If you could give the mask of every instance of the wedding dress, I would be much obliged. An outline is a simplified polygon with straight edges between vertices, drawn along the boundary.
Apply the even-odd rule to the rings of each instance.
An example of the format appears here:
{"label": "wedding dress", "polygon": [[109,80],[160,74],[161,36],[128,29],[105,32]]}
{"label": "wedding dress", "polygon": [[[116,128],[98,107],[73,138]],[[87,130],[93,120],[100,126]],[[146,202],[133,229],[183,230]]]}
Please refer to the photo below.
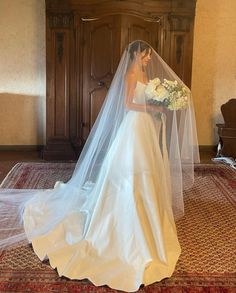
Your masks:
{"label": "wedding dress", "polygon": [[[129,111],[121,124],[116,137],[103,163],[102,170],[96,183],[88,192],[90,197],[97,196],[97,202],[87,227],[83,223],[79,212],[74,211],[46,235],[34,238],[32,244],[35,252],[42,261],[47,256],[52,267],[57,268],[59,274],[72,279],[79,279],[88,278],[97,286],[106,284],[112,288],[128,291],[136,291],[142,283],[147,285],[172,275],[181,250],[177,237],[174,220],[163,207],[162,197],[170,197],[166,177],[167,173],[159,143],[159,137],[161,121],[157,121],[155,126],[150,114],[143,112]],[[41,221],[47,221],[47,207],[45,212],[44,200],[41,205],[33,206],[27,205],[24,215],[24,225],[26,232],[38,225],[42,225]],[[135,103],[143,103],[145,84],[137,82],[134,99]],[[37,212],[45,216],[37,218]],[[83,210],[90,210],[90,207],[84,206]]]}
{"label": "wedding dress", "polygon": [[[157,115],[148,111],[146,95],[147,83],[137,77],[132,92],[132,108],[126,107],[127,89],[127,72],[134,76],[132,66],[140,69],[141,74],[149,80],[158,76],[162,79],[166,78],[181,81],[149,44],[142,41],[135,41],[128,46],[123,55],[105,101],[78,161],[72,177],[67,183],[57,182],[52,190],[0,190],[0,211],[5,217],[0,219],[0,231],[4,224],[4,233],[0,234],[0,249],[23,241],[32,243],[33,249],[41,260],[48,259],[52,267],[57,269],[59,275],[74,279],[88,279],[97,286],[105,284],[112,288],[129,292],[137,291],[141,284],[147,285],[172,275],[181,252],[180,244],[178,240],[175,222],[184,213],[183,190],[193,184],[193,163],[199,161],[195,122],[192,102],[190,99],[187,109]],[[147,49],[152,56],[146,67],[145,61]],[[12,207],[19,211],[14,214],[15,219],[12,226]],[[11,232],[9,237],[6,233],[7,229]]]}

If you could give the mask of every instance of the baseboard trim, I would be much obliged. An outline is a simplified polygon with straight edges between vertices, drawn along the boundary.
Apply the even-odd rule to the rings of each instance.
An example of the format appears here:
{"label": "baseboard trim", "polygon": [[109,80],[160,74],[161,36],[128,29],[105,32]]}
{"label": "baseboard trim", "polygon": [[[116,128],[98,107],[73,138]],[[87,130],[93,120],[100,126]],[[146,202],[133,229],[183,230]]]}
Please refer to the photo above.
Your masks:
{"label": "baseboard trim", "polygon": [[[44,145],[0,145],[0,151],[41,151],[44,147]],[[217,146],[215,145],[200,145],[199,147],[199,151],[202,152],[216,152],[217,148]]]}
{"label": "baseboard trim", "polygon": [[26,151],[41,151],[43,149],[44,145],[0,145],[0,151],[23,151],[21,152]]}
{"label": "baseboard trim", "polygon": [[199,145],[199,151],[202,152],[216,152],[217,150],[217,145]]}

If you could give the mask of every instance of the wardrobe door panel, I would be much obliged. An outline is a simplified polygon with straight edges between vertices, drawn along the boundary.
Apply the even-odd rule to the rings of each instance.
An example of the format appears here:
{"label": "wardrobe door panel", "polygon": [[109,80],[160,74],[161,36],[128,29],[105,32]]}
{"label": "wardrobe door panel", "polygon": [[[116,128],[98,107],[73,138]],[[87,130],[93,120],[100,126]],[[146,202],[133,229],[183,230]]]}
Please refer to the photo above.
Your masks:
{"label": "wardrobe door panel", "polygon": [[120,16],[108,16],[97,20],[91,21],[83,21],[82,28],[83,47],[82,62],[83,62],[82,83],[83,90],[82,91],[82,126],[83,140],[85,141],[96,119],[108,90],[117,67],[120,56]]}
{"label": "wardrobe door panel", "polygon": [[191,76],[192,62],[193,40],[193,21],[192,17],[173,16],[169,18],[170,26],[170,66],[185,83],[191,88]]}
{"label": "wardrobe door panel", "polygon": [[121,34],[122,42],[122,50],[124,50],[127,45],[131,42],[135,40],[143,40],[147,42],[158,51],[159,51],[159,47],[160,45],[159,41],[160,39],[159,35],[160,29],[160,19],[157,18],[157,21],[147,21],[143,18],[134,16],[126,15],[122,15],[122,36]]}
{"label": "wardrobe door panel", "polygon": [[46,93],[47,97],[46,108],[46,127],[47,143],[42,154],[44,159],[56,159],[65,158],[72,159],[76,157],[71,143],[71,131],[70,127],[71,123],[70,109],[73,95],[71,91],[73,70],[72,62],[74,49],[72,45],[73,43],[73,34],[71,29],[73,25],[73,15],[66,13],[61,15],[53,14],[48,14],[46,27],[47,31],[47,37],[46,41],[47,49],[47,54],[46,58],[47,66],[47,84]]}

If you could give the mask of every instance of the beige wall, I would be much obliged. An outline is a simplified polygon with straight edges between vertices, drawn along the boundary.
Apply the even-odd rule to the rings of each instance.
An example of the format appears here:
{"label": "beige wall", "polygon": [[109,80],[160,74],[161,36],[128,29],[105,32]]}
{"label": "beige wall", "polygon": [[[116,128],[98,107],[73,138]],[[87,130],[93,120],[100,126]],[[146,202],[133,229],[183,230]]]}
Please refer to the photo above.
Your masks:
{"label": "beige wall", "polygon": [[[45,137],[45,13],[44,0],[0,0],[0,145],[27,145],[43,144]],[[236,97],[236,0],[198,0],[196,12],[193,63],[192,88],[196,113],[199,141],[200,145],[211,145],[217,142],[215,123],[223,121],[220,112],[220,105],[232,97]]]}
{"label": "beige wall", "polygon": [[32,145],[43,144],[45,133],[45,29],[44,0],[0,0],[0,145]]}
{"label": "beige wall", "polygon": [[236,0],[197,0],[196,16],[195,21],[193,63],[192,86],[196,114],[199,142],[200,145],[211,145],[216,143],[218,139],[217,130],[215,124],[223,121],[220,110],[220,106],[230,98],[236,97]]}

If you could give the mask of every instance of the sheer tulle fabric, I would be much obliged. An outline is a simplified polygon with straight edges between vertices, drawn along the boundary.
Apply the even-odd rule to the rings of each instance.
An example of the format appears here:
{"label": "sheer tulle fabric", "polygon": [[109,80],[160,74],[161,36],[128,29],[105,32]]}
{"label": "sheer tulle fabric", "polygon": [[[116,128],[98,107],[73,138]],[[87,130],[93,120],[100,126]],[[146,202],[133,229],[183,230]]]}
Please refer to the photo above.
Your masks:
{"label": "sheer tulle fabric", "polygon": [[[37,201],[42,201],[51,214],[51,220],[41,227],[32,230],[28,235],[29,239],[35,236],[50,230],[53,226],[66,216],[75,206],[82,207],[87,198],[87,191],[92,187],[100,173],[101,167],[106,156],[116,136],[122,122],[128,111],[124,103],[126,92],[125,76],[129,66],[132,61],[129,52],[132,42],[124,52],[102,108],[88,138],[78,161],[71,180],[65,185],[58,182],[54,189],[45,191],[25,190],[0,190],[1,210],[1,215],[5,215],[0,226],[7,230],[12,228],[12,235],[9,240],[5,239],[0,241],[0,247],[8,246],[19,240],[25,238],[23,231],[19,237],[18,232],[22,224],[22,213],[25,204],[33,204],[37,205]],[[175,111],[169,111],[166,118],[166,142],[169,160],[172,197],[172,206],[174,214],[176,218],[182,215],[184,211],[183,196],[183,188],[188,188],[192,185],[194,176],[193,169],[194,162],[199,162],[198,144],[197,139],[194,113],[192,100],[191,99],[187,109]],[[163,81],[164,78],[182,83],[182,82],[169,66],[165,63],[153,48],[151,59],[146,69],[146,73],[149,80],[158,77]],[[13,223],[17,227],[7,227],[8,222]],[[15,208],[14,215],[11,210],[10,206]],[[17,215],[15,222],[11,219]],[[13,230],[17,231],[15,236]]]}
{"label": "sheer tulle fabric", "polygon": [[[142,234],[148,239],[149,232],[141,232],[138,219],[142,215],[148,215],[153,230],[156,226],[167,231],[172,231],[165,236],[160,234],[155,241],[159,260],[169,255],[161,252],[171,243],[176,243],[175,250],[169,254],[173,256],[170,272],[167,265],[163,271],[155,280],[151,273],[142,279],[145,284],[170,275],[180,253],[175,229],[174,220],[184,215],[183,190],[191,187],[193,183],[193,169],[194,163],[199,161],[198,147],[192,99],[185,110],[169,111],[158,120],[153,113],[149,113],[143,89],[146,85],[137,80],[134,103],[143,105],[142,111],[137,111],[127,108],[125,101],[127,94],[127,72],[132,64],[140,60],[134,60],[132,53],[135,41],[127,47],[123,55],[101,110],[76,165],[72,178],[67,183],[57,182],[53,189],[45,190],[0,190],[0,211],[1,215],[0,224],[0,248],[5,249],[20,242],[32,242],[38,255],[42,259],[50,255],[52,267],[57,254],[67,252],[74,246],[82,247],[87,240],[97,234],[92,225],[95,218],[104,225],[109,225],[107,214],[102,216],[103,211],[109,211],[118,217],[119,209],[127,209],[127,204],[130,208],[129,215],[136,207],[131,196],[139,194],[139,189],[148,195],[146,202],[135,216],[138,222],[130,223],[129,229],[123,226],[124,237],[137,230],[144,252],[147,246],[142,241]],[[156,52],[152,49],[151,59],[148,65],[143,69],[148,79],[159,78],[182,82]],[[150,255],[143,260],[140,273],[140,280],[133,287],[129,284],[119,289],[128,290],[137,289]],[[89,277],[96,284],[103,284],[102,280],[96,279],[96,275]],[[109,197],[104,199],[104,194],[115,194],[113,202],[109,202]],[[68,271],[66,267],[60,268],[60,264],[55,264],[61,274]],[[121,249],[117,245],[113,254]],[[153,209],[153,205],[158,211],[158,217]],[[123,271],[130,270],[128,266]],[[156,253],[154,247],[152,254]],[[116,285],[111,282],[111,287]],[[135,51],[141,51],[139,47]],[[158,189],[158,195],[154,194]],[[132,246],[128,252],[132,252]],[[131,221],[128,216],[127,222]],[[84,277],[88,277],[85,272]]]}

